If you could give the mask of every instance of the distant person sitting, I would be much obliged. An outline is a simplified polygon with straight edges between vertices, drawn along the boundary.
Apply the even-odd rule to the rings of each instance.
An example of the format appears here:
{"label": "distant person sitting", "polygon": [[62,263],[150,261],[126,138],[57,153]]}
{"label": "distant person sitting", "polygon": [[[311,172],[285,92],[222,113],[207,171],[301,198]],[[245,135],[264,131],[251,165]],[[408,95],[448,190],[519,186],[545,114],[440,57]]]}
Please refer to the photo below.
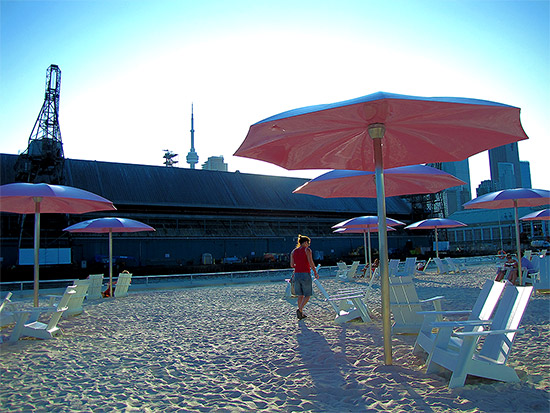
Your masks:
{"label": "distant person sitting", "polygon": [[365,265],[360,276],[362,278],[367,277],[367,279],[371,279],[370,278],[378,267],[379,265],[379,260],[377,257],[371,265],[371,274],[366,275],[369,267],[368,265]]}
{"label": "distant person sitting", "polygon": [[527,274],[532,274],[538,272],[538,271],[534,266],[532,262],[526,257],[524,257],[526,256],[522,257],[521,262],[522,270],[526,269],[527,270]]}
{"label": "distant person sitting", "polygon": [[517,272],[518,264],[517,260],[513,258],[512,254],[507,254],[506,258],[506,262],[505,262],[503,267],[500,267],[497,271],[497,275],[494,281],[502,281],[505,276],[508,275],[508,280],[515,279],[517,278]]}

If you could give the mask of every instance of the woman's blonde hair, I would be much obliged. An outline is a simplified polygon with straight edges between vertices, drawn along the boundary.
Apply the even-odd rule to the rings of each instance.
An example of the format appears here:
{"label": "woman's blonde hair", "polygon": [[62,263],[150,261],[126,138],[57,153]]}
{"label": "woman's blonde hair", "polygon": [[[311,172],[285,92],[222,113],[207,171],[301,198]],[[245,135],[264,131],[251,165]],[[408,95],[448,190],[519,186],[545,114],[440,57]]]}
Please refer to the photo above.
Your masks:
{"label": "woman's blonde hair", "polygon": [[303,243],[307,242],[311,242],[311,240],[309,237],[302,235],[299,234],[297,240],[296,248],[300,247]]}

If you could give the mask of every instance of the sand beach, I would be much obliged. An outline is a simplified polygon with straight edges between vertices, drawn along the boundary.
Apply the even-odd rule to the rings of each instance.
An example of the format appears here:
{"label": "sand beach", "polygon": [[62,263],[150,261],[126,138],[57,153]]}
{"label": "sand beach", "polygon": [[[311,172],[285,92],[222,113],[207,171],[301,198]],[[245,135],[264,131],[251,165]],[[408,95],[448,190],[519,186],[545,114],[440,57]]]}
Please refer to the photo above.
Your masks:
{"label": "sand beach", "polygon": [[[64,334],[52,340],[21,339],[16,344],[0,343],[0,410],[4,412],[236,412],[255,411],[278,412],[548,412],[550,407],[550,295],[536,294],[531,300],[521,325],[526,331],[516,338],[508,364],[516,369],[522,381],[514,384],[469,377],[464,388],[448,389],[448,375],[425,373],[424,357],[411,354],[415,337],[408,335],[392,336],[393,366],[384,366],[379,285],[369,295],[368,305],[374,312],[373,323],[350,322],[344,325],[334,324],[331,307],[318,293],[306,307],[307,319],[298,322],[293,304],[284,299],[285,282],[263,282],[152,290],[134,290],[125,298],[94,301],[85,304],[85,313],[59,322]],[[495,264],[468,266],[469,272],[455,275],[421,274],[414,279],[420,298],[444,295],[443,309],[470,309],[484,281],[494,277]],[[320,281],[328,291],[344,287],[342,282],[324,275]]]}

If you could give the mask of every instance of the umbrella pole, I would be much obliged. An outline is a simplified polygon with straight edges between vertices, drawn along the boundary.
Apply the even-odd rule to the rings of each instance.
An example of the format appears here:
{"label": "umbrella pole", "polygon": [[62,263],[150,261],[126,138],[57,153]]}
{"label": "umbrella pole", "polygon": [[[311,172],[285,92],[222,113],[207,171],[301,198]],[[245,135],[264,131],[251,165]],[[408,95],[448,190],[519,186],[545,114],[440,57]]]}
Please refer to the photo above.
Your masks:
{"label": "umbrella pole", "polygon": [[377,200],[379,239],[379,253],[381,285],[381,297],[384,345],[384,359],[385,365],[392,365],[391,329],[390,320],[390,305],[389,282],[388,254],[386,216],[386,210],[384,180],[383,165],[382,141],[385,131],[385,125],[375,123],[368,126],[369,136],[373,139],[373,143],[375,166],[375,173]]}
{"label": "umbrella pole", "polygon": [[438,229],[439,228],[435,227],[435,237],[436,253],[436,257],[439,258],[438,240]]}
{"label": "umbrella pole", "polygon": [[523,285],[522,282],[522,277],[521,254],[521,248],[520,239],[519,224],[518,211],[517,198],[512,201],[514,202],[515,220],[516,242],[516,250],[518,263],[518,267],[519,285]]}
{"label": "umbrella pole", "polygon": [[42,199],[41,197],[34,197],[35,205],[35,215],[34,238],[34,273],[33,304],[34,308],[39,306],[39,299],[38,295],[39,289],[39,258],[40,236],[40,203]]}
{"label": "umbrella pole", "polygon": [[110,294],[109,297],[113,298],[112,281],[113,276],[112,265],[112,229],[109,229],[109,290]]}
{"label": "umbrella pole", "polygon": [[372,265],[371,248],[371,244],[370,231],[370,227],[368,230],[368,256],[369,274],[369,279],[372,275]]}

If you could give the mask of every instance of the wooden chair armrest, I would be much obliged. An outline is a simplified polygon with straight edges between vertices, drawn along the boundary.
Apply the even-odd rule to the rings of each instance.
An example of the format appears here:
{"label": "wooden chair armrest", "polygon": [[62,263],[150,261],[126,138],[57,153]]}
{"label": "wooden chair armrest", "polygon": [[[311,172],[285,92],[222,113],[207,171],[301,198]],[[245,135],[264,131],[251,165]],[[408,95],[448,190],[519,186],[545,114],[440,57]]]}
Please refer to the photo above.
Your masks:
{"label": "wooden chair armrest", "polygon": [[432,327],[439,328],[455,328],[467,326],[476,326],[491,325],[493,320],[464,320],[462,321],[444,321],[434,322],[430,324]]}
{"label": "wooden chair armrest", "polygon": [[525,330],[522,328],[519,329],[513,329],[491,330],[487,330],[471,332],[455,332],[454,331],[453,336],[461,337],[474,336],[486,336],[498,334],[514,333],[518,332],[519,333],[523,333]]}
{"label": "wooden chair armrest", "polygon": [[422,300],[418,300],[422,303],[430,302],[438,300],[444,299],[444,296],[437,296],[435,297],[434,297]]}
{"label": "wooden chair armrest", "polygon": [[444,310],[440,311],[420,311],[416,312],[417,314],[422,315],[466,315],[471,313],[471,310]]}

